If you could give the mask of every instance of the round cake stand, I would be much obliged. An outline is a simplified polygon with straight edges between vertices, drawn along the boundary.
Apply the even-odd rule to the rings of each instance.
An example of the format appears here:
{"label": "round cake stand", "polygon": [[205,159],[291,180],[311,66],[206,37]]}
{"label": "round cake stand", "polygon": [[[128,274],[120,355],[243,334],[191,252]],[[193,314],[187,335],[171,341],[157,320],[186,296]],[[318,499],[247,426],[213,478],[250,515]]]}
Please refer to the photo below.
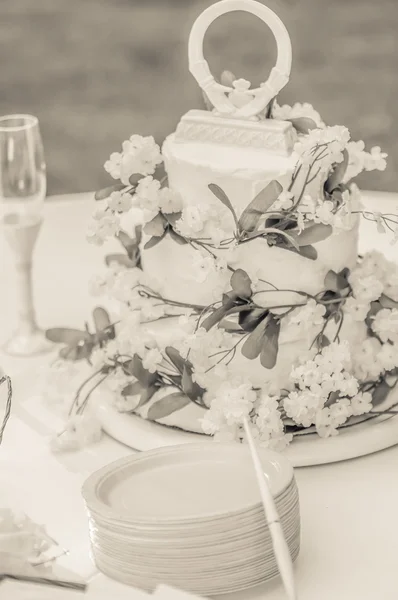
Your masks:
{"label": "round cake stand", "polygon": [[[304,467],[332,463],[355,458],[376,452],[398,444],[398,415],[391,415],[387,414],[347,427],[341,428],[337,436],[326,438],[320,438],[315,432],[296,436],[284,453],[295,467]],[[143,451],[176,444],[190,443],[207,440],[213,444],[212,437],[180,430],[143,419],[136,415],[120,413],[110,405],[107,395],[97,394],[96,401],[98,414],[104,430],[112,437],[132,448]],[[396,390],[387,401],[389,405],[394,403],[398,399]]]}

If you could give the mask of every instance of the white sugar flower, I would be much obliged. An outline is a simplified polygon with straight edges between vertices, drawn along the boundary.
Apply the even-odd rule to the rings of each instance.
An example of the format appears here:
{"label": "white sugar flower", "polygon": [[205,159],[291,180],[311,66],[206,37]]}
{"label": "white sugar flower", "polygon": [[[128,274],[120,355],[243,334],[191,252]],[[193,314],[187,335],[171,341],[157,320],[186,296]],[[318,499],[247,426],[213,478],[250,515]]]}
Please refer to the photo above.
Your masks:
{"label": "white sugar flower", "polygon": [[84,447],[98,442],[102,436],[102,428],[100,423],[96,416],[88,411],[86,411],[81,414],[77,414],[71,417],[67,422],[65,430],[60,434],[52,439],[50,445],[53,452],[58,452],[78,450]]}
{"label": "white sugar flower", "polygon": [[315,110],[311,104],[307,103],[302,104],[297,102],[292,106],[286,105],[279,106],[276,100],[273,105],[272,116],[274,119],[285,120],[295,119],[304,117],[312,119],[316,123],[317,127],[321,128],[325,126],[321,118],[319,113]]}
{"label": "white sugar flower", "polygon": [[350,136],[348,129],[342,126],[335,126],[333,127],[326,127],[322,129],[317,129],[311,130],[306,136],[300,136],[299,141],[295,144],[294,149],[295,153],[299,155],[301,162],[306,165],[311,164],[317,154],[314,149],[321,145],[326,144],[327,148],[322,154],[326,156],[322,160],[322,165],[324,169],[338,163],[342,162],[343,158],[343,149],[347,146]]}
{"label": "white sugar flower", "polygon": [[291,418],[296,423],[305,427],[309,427],[314,423],[315,417],[319,410],[323,407],[325,400],[318,393],[314,393],[309,390],[302,390],[298,391],[291,391],[283,401],[283,406],[286,412],[287,416]]}
{"label": "white sugar flower", "polygon": [[108,212],[100,216],[98,213],[95,213],[88,228],[87,238],[89,242],[99,245],[102,245],[105,241],[119,232],[120,228],[120,219],[115,213]]}
{"label": "white sugar flower", "polygon": [[398,309],[381,309],[376,315],[372,317],[372,322],[371,326],[374,332],[378,335],[382,342],[386,342],[390,341],[394,343],[398,343]]}
{"label": "white sugar flower", "polygon": [[398,346],[395,344],[386,343],[382,344],[380,350],[377,355],[377,363],[382,369],[386,371],[390,371],[398,367]]}
{"label": "white sugar flower", "polygon": [[110,156],[109,160],[104,163],[104,169],[115,179],[120,179],[122,160],[122,153],[117,152],[113,152]]}
{"label": "white sugar flower", "polygon": [[314,299],[309,299],[306,304],[293,310],[289,317],[289,325],[300,325],[307,329],[323,324],[326,310],[325,306],[316,302]]}
{"label": "white sugar flower", "polygon": [[142,363],[144,368],[148,370],[149,372],[154,373],[159,368],[161,361],[162,363],[163,358],[162,354],[158,348],[153,348],[147,352],[143,359]]}
{"label": "white sugar flower", "polygon": [[172,213],[176,213],[182,211],[183,206],[182,203],[182,199],[179,193],[167,187],[165,187],[160,190],[159,195],[159,207],[162,212],[167,214]]}
{"label": "white sugar flower", "polygon": [[373,147],[370,152],[365,151],[365,146],[364,141],[360,140],[355,142],[351,140],[347,145],[347,149],[349,158],[346,172],[344,176],[343,182],[346,183],[354,178],[363,171],[382,170],[386,169],[386,162],[387,154],[382,152],[381,151],[380,147]]}
{"label": "white sugar flower", "polygon": [[222,382],[218,388],[213,391],[209,389],[206,401],[210,403],[210,407],[206,414],[205,427],[210,427],[209,423],[213,421],[215,425],[219,427],[223,423],[228,426],[241,424],[244,417],[247,417],[252,410],[257,397],[256,393],[252,388],[251,383],[238,378],[232,378],[231,380]]}
{"label": "white sugar flower", "polygon": [[364,166],[366,171],[370,171],[375,170],[384,171],[386,168],[386,159],[389,154],[382,152],[380,146],[376,146],[371,148],[370,153],[367,153],[365,159],[365,164]]}
{"label": "white sugar flower", "polygon": [[162,158],[159,147],[152,136],[148,136],[132,135],[129,139],[122,143],[122,153],[113,153],[108,161],[104,165],[105,170],[110,173],[113,178],[121,180],[123,184],[129,185],[131,177],[136,174],[149,175],[153,174],[157,166],[162,162]]}
{"label": "white sugar flower", "polygon": [[356,396],[351,399],[351,407],[353,415],[361,415],[367,413],[371,411],[373,407],[372,402],[372,395],[368,392],[359,392]]}
{"label": "white sugar flower", "polygon": [[329,224],[334,224],[335,219],[334,208],[334,203],[328,200],[325,200],[319,204],[315,211],[314,221],[318,223]]}
{"label": "white sugar flower", "polygon": [[189,205],[184,208],[183,213],[181,218],[177,221],[176,226],[177,231],[185,237],[196,237],[194,236],[203,230],[206,220],[206,207],[198,205]]}
{"label": "white sugar flower", "polygon": [[351,397],[355,395],[358,391],[359,384],[357,378],[345,370],[344,370],[339,373],[335,374],[334,383],[335,391],[339,391],[342,395]]}
{"label": "white sugar flower", "polygon": [[130,194],[125,193],[118,191],[116,191],[111,193],[111,194],[107,201],[108,206],[111,211],[116,212],[127,212],[132,206],[132,198]]}
{"label": "white sugar flower", "polygon": [[384,288],[383,282],[375,275],[369,275],[365,276],[362,274],[360,269],[356,270],[355,269],[348,275],[348,280],[353,289],[354,297],[361,303],[371,302],[380,298]]}
{"label": "white sugar flower", "polygon": [[383,368],[379,362],[380,356],[383,351],[384,346],[374,337],[367,337],[362,343],[355,346],[355,350],[352,354],[353,358],[353,372],[357,379],[361,380],[372,379],[377,379],[380,374],[383,370]]}
{"label": "white sugar flower", "polygon": [[370,309],[370,302],[361,302],[351,296],[346,299],[344,306],[344,314],[350,318],[355,321],[362,322],[365,320]]}
{"label": "white sugar flower", "polygon": [[294,197],[292,193],[287,191],[282,191],[278,198],[272,205],[272,210],[275,211],[283,210],[287,210],[291,208],[293,204]]}

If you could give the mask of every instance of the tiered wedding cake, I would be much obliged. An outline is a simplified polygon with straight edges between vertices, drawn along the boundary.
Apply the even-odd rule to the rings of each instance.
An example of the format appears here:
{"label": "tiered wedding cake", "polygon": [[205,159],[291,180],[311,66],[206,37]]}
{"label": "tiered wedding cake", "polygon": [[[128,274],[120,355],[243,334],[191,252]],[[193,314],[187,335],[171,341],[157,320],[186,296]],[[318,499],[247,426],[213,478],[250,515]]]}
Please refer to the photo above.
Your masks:
{"label": "tiered wedding cake", "polygon": [[[275,13],[254,0],[224,0],[208,8],[195,22],[189,41],[190,70],[202,88],[208,110],[190,110],[160,149],[151,137],[132,136],[104,167],[120,184],[98,196],[104,203],[95,213],[89,237],[98,244],[115,233],[127,252],[107,258],[110,268],[106,276],[97,280],[95,288],[118,302],[112,326],[101,309],[94,314],[98,333],[78,336],[64,353],[77,357],[89,354],[101,380],[106,379],[118,408],[167,425],[230,439],[243,439],[242,416],[248,416],[259,442],[279,449],[289,442],[295,432],[313,426],[321,436],[332,435],[352,418],[368,413],[387,393],[398,364],[395,344],[398,340],[398,269],[375,251],[358,259],[358,226],[361,215],[376,222],[378,231],[395,230],[395,216],[364,213],[358,189],[351,180],[363,170],[385,169],[385,155],[377,147],[366,153],[362,142],[353,142],[346,127],[325,125],[311,105],[278,106],[277,95],[289,79],[291,59],[290,37]],[[202,55],[203,36],[213,19],[232,10],[245,10],[256,15],[272,28],[278,47],[278,60],[267,82],[252,90],[249,82],[225,72],[219,84],[214,80]],[[163,160],[168,179],[156,180],[157,167]],[[76,397],[76,407],[86,402]]]}

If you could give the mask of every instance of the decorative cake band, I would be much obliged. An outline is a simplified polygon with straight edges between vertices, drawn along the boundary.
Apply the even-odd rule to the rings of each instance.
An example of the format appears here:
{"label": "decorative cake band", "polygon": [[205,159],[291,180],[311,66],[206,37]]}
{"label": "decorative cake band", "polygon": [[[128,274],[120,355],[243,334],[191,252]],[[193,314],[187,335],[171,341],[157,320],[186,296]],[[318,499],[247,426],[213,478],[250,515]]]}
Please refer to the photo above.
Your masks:
{"label": "decorative cake band", "polygon": [[175,141],[191,141],[213,143],[234,146],[266,149],[280,155],[289,155],[296,140],[296,133],[291,123],[269,119],[255,122],[232,119],[221,119],[206,111],[192,110],[182,117],[175,134]]}

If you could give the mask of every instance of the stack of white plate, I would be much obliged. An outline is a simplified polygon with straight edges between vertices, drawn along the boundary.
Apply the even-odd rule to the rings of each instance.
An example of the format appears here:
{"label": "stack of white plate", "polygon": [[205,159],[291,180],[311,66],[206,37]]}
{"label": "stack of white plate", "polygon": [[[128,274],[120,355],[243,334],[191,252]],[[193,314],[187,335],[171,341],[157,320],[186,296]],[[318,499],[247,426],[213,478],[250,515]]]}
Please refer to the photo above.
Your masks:
{"label": "stack of white plate", "polygon": [[[248,448],[246,445],[203,442],[159,449],[134,455],[115,462],[92,475],[84,484],[83,493],[89,516],[89,525],[93,556],[98,569],[107,575],[124,583],[152,592],[161,582],[196,594],[208,596],[242,590],[262,583],[275,576],[278,572],[271,541]],[[293,560],[298,556],[300,543],[300,522],[298,493],[291,464],[282,456],[267,450],[260,450],[263,469],[269,483]]]}

